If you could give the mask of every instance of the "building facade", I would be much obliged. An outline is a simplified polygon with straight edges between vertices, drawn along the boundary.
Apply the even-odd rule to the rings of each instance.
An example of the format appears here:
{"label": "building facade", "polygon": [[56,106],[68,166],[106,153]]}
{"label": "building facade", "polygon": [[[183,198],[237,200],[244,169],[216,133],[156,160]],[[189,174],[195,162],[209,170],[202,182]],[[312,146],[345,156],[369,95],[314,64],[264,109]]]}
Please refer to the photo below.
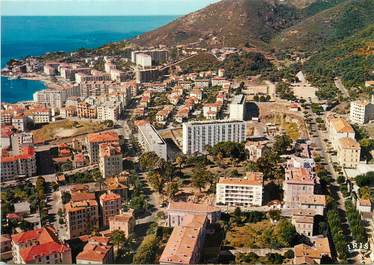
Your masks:
{"label": "building facade", "polygon": [[226,141],[239,142],[244,142],[246,139],[246,126],[245,122],[241,121],[229,120],[216,120],[214,121],[207,121],[191,122],[183,123],[183,153],[186,154],[200,153],[204,152],[206,146],[213,146],[218,143]]}
{"label": "building facade", "polygon": [[169,159],[168,158],[167,151],[167,145],[163,138],[161,137],[153,126],[148,123],[137,127],[139,128],[138,129],[138,139],[140,144],[145,151],[146,152],[155,152],[159,157],[164,159],[165,160]]}
{"label": "building facade", "polygon": [[122,198],[118,195],[113,193],[108,193],[110,194],[102,194],[100,197],[100,204],[102,216],[102,223],[103,227],[108,227],[109,225],[109,219],[119,214],[122,206],[121,199]]}

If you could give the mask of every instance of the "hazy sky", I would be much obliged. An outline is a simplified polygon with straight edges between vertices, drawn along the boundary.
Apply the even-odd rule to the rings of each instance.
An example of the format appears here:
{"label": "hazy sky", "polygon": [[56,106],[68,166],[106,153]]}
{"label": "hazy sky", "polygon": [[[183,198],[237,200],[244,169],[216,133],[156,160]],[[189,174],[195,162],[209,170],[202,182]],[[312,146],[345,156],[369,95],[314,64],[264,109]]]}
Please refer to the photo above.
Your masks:
{"label": "hazy sky", "polygon": [[1,10],[2,15],[79,15],[179,15],[188,13],[199,9],[206,6],[211,3],[217,2],[219,0],[0,0]]}

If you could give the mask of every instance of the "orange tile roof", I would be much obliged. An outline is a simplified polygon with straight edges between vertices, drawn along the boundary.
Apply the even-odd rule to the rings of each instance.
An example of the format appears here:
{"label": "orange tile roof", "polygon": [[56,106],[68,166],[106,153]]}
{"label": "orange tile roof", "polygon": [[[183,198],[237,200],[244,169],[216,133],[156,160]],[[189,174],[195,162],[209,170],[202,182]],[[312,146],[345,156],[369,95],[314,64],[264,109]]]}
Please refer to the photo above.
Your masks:
{"label": "orange tile roof", "polygon": [[359,199],[359,205],[362,206],[370,206],[371,208],[371,201],[368,199]]}
{"label": "orange tile roof", "polygon": [[44,228],[40,228],[33,230],[24,232],[12,235],[12,241],[17,244],[21,244],[31,240],[34,240],[39,242],[39,244],[42,244],[54,241],[55,239],[53,233],[54,235],[54,229],[50,227],[42,227]]}
{"label": "orange tile roof", "polygon": [[29,159],[33,158],[35,154],[35,151],[33,147],[23,147],[22,150],[21,154],[17,155],[8,156],[9,154],[2,153],[1,162],[13,162],[18,160],[22,160]]}
{"label": "orange tile roof", "polygon": [[331,252],[329,244],[328,238],[318,238],[313,240],[314,245],[313,246],[309,246],[304,244],[299,244],[294,247],[295,257],[295,258],[300,257],[308,257],[314,259],[319,259],[324,255],[331,255]]}
{"label": "orange tile roof", "polygon": [[[221,177],[219,180],[218,184],[237,185],[249,185],[254,186],[252,185],[261,186],[263,185],[263,181],[262,177],[260,178],[235,178]],[[261,174],[262,176],[262,173]]]}
{"label": "orange tile roof", "polygon": [[117,144],[113,144],[103,143],[99,145],[100,155],[102,157],[109,157],[115,155],[120,155],[121,153],[121,147]]}
{"label": "orange tile roof", "polygon": [[71,201],[75,202],[87,200],[95,200],[95,195],[94,193],[84,192],[72,192],[71,195]]}
{"label": "orange tile roof", "polygon": [[321,205],[325,206],[326,204],[326,197],[325,195],[309,194],[302,194],[300,195],[299,196],[299,202],[303,204],[308,204]]}
{"label": "orange tile roof", "polygon": [[82,252],[80,252],[76,258],[77,260],[81,260],[94,261],[103,263],[105,258],[112,249],[112,246],[103,245],[99,245],[92,243],[87,243]]}
{"label": "orange tile roof", "polygon": [[97,203],[96,200],[82,200],[84,201],[80,201],[72,202],[72,201],[66,204],[65,205],[65,211],[68,212],[73,212],[82,210],[88,207],[97,207]]}
{"label": "orange tile roof", "polygon": [[191,202],[177,202],[171,201],[173,202],[170,202],[168,207],[168,211],[185,211],[199,213],[204,213],[202,214],[213,212],[220,211],[219,208],[215,207],[211,205],[205,204],[199,204]]}
{"label": "orange tile roof", "polygon": [[360,145],[356,140],[349,137],[339,138],[339,144],[342,148],[347,149],[360,149]]}
{"label": "orange tile roof", "polygon": [[285,181],[286,183],[295,184],[305,184],[314,185],[315,183],[314,179],[312,175],[307,169],[303,168],[288,168],[290,169],[286,170]]}
{"label": "orange tile roof", "polygon": [[102,194],[100,197],[100,201],[106,202],[108,201],[112,201],[121,200],[121,199],[120,195],[114,193],[110,193],[108,194]]}
{"label": "orange tile roof", "polygon": [[193,256],[194,249],[198,242],[201,231],[202,228],[195,228],[178,226],[173,229],[172,233],[160,258],[160,263],[188,264],[190,264]]}
{"label": "orange tile roof", "polygon": [[88,142],[93,143],[110,142],[115,142],[119,141],[119,137],[117,133],[115,132],[102,132],[104,133],[99,133],[89,134],[87,137]]}
{"label": "orange tile roof", "polygon": [[50,256],[51,254],[60,253],[64,253],[70,251],[70,248],[63,244],[62,244],[52,241],[53,242],[43,243],[45,244],[36,245],[23,249],[20,250],[20,254],[22,258],[22,260],[26,263],[30,263],[34,261],[37,257]]}
{"label": "orange tile roof", "polygon": [[330,124],[335,128],[336,132],[341,133],[354,133],[354,131],[352,127],[345,119],[341,118],[333,118],[335,119],[331,119]]}

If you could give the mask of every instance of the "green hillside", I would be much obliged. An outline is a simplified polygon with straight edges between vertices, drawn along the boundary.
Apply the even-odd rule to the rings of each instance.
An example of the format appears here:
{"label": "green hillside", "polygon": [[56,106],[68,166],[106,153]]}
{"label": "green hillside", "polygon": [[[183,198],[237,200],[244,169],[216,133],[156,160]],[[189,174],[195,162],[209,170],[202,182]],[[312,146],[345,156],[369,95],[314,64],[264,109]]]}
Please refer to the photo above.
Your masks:
{"label": "green hillside", "polygon": [[[374,0],[351,0],[338,3],[339,0],[335,0],[327,3],[319,3],[317,2],[308,7],[305,12],[308,13],[319,12],[303,20],[299,23],[283,31],[272,40],[272,44],[275,49],[295,49],[301,51],[312,51],[319,50],[326,45],[340,40],[353,34],[369,25],[374,23]],[[319,10],[334,4],[338,4],[337,5],[322,11],[318,12]]]}

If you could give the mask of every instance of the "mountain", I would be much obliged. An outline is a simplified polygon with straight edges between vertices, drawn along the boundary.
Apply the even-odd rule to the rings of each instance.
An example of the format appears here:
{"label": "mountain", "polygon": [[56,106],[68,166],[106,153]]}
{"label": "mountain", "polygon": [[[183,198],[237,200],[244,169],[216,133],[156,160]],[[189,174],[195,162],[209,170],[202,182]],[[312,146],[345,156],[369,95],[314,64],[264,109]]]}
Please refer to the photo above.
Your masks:
{"label": "mountain", "polygon": [[[374,0],[351,0],[353,1],[335,2],[336,5],[332,7],[319,12],[318,11],[318,7],[315,6],[317,10],[316,14],[308,17],[295,25],[283,31],[274,38],[271,43],[273,47],[280,49],[294,49],[308,51],[314,51],[319,50],[325,46],[325,45],[337,42],[357,32],[374,23]],[[312,6],[308,6],[310,11]]]}
{"label": "mountain", "polygon": [[[298,8],[291,4],[268,0],[223,0],[205,8],[181,17],[174,21],[156,30],[143,34],[132,40],[136,44],[144,46],[153,46],[161,44],[169,46],[191,43],[197,43],[201,46],[207,45],[211,47],[230,46],[242,46],[247,45],[261,47],[266,46],[274,36],[282,30],[287,28],[293,25],[300,20]],[[295,3],[301,3],[304,5],[315,0],[289,0]]]}

